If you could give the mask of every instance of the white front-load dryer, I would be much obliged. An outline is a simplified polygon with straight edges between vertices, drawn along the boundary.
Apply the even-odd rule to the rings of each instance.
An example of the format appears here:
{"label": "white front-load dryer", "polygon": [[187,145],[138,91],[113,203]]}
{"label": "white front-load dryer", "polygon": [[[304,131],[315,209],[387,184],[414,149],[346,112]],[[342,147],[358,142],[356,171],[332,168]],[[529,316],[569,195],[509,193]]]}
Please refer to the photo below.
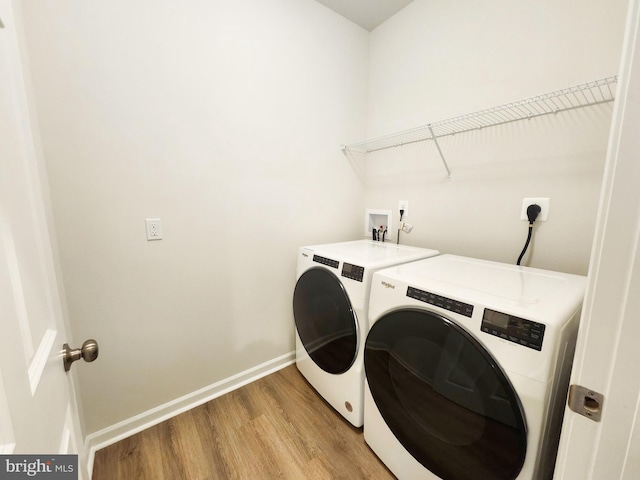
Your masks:
{"label": "white front-load dryer", "polygon": [[375,270],[438,255],[438,251],[369,240],[347,242],[303,247],[299,249],[297,265],[297,280],[293,297],[293,307],[296,330],[296,365],[307,380],[330,405],[356,427],[363,426],[363,396],[364,386],[363,357],[364,341],[368,328],[367,309],[371,279]]}
{"label": "white front-load dryer", "polygon": [[364,360],[366,375],[364,433],[365,441],[400,480],[546,480],[552,478],[586,278],[579,276],[450,255],[441,256],[379,271],[373,276],[369,309],[370,329],[365,345]]}

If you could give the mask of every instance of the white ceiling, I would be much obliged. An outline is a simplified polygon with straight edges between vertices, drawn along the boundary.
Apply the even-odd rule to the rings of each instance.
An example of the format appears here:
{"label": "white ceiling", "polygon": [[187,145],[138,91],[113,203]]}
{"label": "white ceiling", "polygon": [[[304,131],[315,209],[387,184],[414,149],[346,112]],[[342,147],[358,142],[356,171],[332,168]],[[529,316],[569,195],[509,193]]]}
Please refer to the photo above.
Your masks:
{"label": "white ceiling", "polygon": [[372,30],[412,2],[414,0],[317,0],[317,1],[339,14],[370,31]]}

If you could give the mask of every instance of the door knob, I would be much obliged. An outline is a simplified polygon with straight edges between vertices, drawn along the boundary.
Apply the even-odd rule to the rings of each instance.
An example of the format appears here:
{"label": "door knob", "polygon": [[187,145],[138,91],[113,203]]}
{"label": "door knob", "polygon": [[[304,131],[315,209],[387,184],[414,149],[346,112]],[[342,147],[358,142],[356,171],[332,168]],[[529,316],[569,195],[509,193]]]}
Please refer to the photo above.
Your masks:
{"label": "door knob", "polygon": [[98,343],[93,339],[88,339],[83,344],[81,348],[72,350],[66,342],[63,346],[63,362],[65,371],[69,371],[73,362],[82,358],[87,362],[93,362],[98,356],[99,350]]}

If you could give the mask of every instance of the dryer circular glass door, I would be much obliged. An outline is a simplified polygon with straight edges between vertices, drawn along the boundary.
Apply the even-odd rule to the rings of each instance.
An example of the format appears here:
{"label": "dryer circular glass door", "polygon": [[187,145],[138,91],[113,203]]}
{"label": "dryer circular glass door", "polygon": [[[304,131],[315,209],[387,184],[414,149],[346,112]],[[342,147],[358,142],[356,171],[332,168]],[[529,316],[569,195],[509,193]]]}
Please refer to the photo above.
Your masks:
{"label": "dryer circular glass door", "polygon": [[406,309],[389,313],[374,323],[367,338],[364,357],[366,377],[374,401],[385,422],[398,440],[413,457],[434,474],[445,480],[466,480],[473,478],[488,480],[511,480],[516,478],[525,460],[527,434],[525,416],[518,396],[502,369],[482,345],[466,331],[451,321],[435,313],[421,310]]}
{"label": "dryer circular glass door", "polygon": [[295,323],[299,337],[311,359],[321,368],[328,373],[337,374],[346,372],[351,366],[355,360],[357,352],[357,319],[344,287],[336,276],[324,269],[319,267],[310,269],[300,276],[294,291],[293,304]]}

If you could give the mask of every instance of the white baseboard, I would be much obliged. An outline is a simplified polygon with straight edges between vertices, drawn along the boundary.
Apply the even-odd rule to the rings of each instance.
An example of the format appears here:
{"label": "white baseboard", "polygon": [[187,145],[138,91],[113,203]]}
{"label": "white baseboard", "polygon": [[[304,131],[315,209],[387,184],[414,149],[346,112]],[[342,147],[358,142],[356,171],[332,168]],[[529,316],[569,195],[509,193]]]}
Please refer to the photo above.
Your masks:
{"label": "white baseboard", "polygon": [[169,402],[91,434],[86,437],[85,447],[89,476],[92,475],[95,452],[139,432],[205,403],[209,401],[290,365],[295,362],[295,351],[293,351],[208,386]]}

